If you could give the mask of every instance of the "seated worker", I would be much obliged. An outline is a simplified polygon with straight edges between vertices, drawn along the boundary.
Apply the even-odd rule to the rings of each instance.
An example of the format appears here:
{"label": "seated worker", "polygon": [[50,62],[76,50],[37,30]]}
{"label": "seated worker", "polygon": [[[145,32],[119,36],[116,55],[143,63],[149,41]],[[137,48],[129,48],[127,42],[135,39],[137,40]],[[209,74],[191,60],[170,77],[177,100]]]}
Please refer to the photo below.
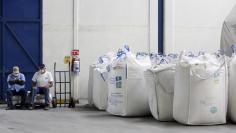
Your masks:
{"label": "seated worker", "polygon": [[12,102],[12,99],[13,95],[20,95],[21,97],[21,107],[22,109],[25,108],[25,103],[27,92],[25,88],[25,78],[24,74],[20,73],[19,68],[18,66],[14,66],[13,68],[13,72],[12,73],[8,75],[7,80],[8,84],[7,95],[7,103],[8,105],[7,110],[14,109],[15,107]]}
{"label": "seated worker", "polygon": [[44,64],[43,64],[39,66],[39,71],[35,73],[32,79],[33,84],[32,95],[31,104],[33,105],[29,108],[32,109],[34,108],[34,103],[36,94],[44,94],[45,96],[45,108],[43,109],[48,110],[49,108],[49,87],[50,89],[53,85],[53,78],[51,73],[47,71],[46,72],[46,68]]}

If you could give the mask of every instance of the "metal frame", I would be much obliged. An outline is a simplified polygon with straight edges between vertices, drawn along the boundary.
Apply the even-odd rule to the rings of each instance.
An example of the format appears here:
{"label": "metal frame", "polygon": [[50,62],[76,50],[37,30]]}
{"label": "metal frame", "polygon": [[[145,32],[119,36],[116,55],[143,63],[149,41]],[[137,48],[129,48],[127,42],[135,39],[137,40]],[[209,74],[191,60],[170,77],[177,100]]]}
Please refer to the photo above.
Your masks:
{"label": "metal frame", "polygon": [[[56,102],[57,105],[58,103],[60,108],[61,106],[62,108],[62,99],[64,95],[64,107],[65,107],[70,104],[71,104],[71,103],[70,99],[72,98],[71,83],[71,71],[70,64],[69,62],[68,69],[69,70],[57,70],[56,65],[56,63],[54,63],[54,95]],[[62,92],[62,87],[64,87],[64,92]],[[57,86],[59,83],[59,92]],[[62,81],[62,79],[64,76],[64,81]],[[69,94],[69,97],[66,96]],[[59,95],[59,99],[58,98],[57,96]],[[58,101],[58,99],[59,100],[59,104]],[[68,75],[69,77],[66,76]],[[57,77],[58,76],[60,77]]]}
{"label": "metal frame", "polygon": [[158,53],[164,54],[164,0],[158,0]]}

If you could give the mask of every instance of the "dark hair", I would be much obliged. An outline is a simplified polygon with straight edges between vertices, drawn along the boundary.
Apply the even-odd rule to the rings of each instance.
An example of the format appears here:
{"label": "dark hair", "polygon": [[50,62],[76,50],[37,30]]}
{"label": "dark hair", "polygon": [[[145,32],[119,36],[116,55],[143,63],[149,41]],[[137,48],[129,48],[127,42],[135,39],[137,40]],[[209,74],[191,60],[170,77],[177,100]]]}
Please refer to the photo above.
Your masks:
{"label": "dark hair", "polygon": [[42,64],[40,66],[39,64],[39,69],[42,69],[46,67],[44,66],[46,65]]}

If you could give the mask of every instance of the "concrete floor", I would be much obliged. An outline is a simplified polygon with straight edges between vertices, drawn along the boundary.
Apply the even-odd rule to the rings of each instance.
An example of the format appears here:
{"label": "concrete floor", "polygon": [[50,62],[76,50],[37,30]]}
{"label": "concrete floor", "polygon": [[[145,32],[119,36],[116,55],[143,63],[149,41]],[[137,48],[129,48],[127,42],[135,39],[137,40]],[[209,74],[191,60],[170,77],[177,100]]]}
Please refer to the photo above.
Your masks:
{"label": "concrete floor", "polygon": [[52,109],[48,111],[40,110],[31,110],[33,111],[25,110],[15,110],[7,111],[3,109],[5,108],[0,108],[0,133],[191,133],[236,133],[236,125],[231,124],[216,126],[185,126],[175,123],[159,122],[151,117],[137,118],[123,118],[110,115],[105,112],[87,108],[83,107],[77,107],[76,109],[72,109],[62,108]]}

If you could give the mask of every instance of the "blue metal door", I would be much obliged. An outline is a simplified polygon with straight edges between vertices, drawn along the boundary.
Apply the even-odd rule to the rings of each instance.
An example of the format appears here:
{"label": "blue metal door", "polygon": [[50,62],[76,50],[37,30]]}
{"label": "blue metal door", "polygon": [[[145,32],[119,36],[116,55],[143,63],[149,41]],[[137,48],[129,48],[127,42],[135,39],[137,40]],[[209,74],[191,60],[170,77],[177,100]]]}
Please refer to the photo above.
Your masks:
{"label": "blue metal door", "polygon": [[0,0],[0,86],[1,100],[4,101],[5,97],[5,93],[7,85],[6,80],[7,75],[11,72],[12,67],[16,65],[20,67],[21,72],[25,74],[27,82],[26,86],[28,90],[31,86],[31,80],[32,76],[37,69],[37,67],[42,61],[42,0]]}

